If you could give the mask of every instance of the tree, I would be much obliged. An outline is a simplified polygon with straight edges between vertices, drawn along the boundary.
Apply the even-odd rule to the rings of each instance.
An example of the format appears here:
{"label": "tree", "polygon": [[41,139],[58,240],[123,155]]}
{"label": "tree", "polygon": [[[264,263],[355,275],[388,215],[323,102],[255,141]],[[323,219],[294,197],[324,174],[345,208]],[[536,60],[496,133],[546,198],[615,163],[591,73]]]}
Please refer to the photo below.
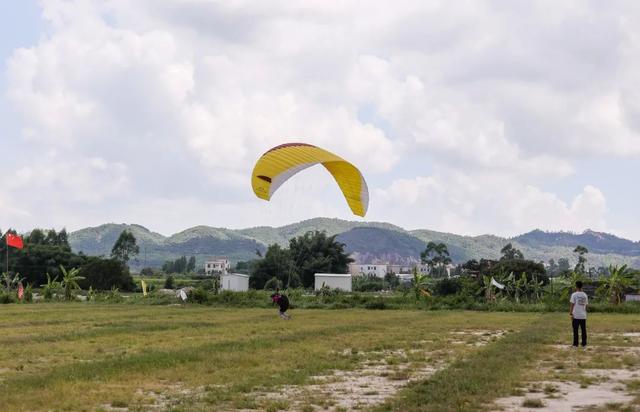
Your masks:
{"label": "tree", "polygon": [[534,281],[542,281],[544,286],[549,283],[549,278],[547,275],[545,267],[542,263],[521,259],[515,259],[511,260],[500,260],[497,264],[493,266],[489,274],[498,280],[503,278],[505,274],[509,274],[512,273],[520,275],[524,273],[528,282]]}
{"label": "tree", "polygon": [[196,267],[196,260],[195,256],[191,256],[186,266],[186,272],[194,272]]}
{"label": "tree", "polygon": [[85,265],[80,268],[80,274],[84,279],[79,283],[83,288],[87,289],[91,287],[96,290],[109,290],[113,287],[124,290],[132,290],[134,286],[132,278],[126,265],[123,263],[114,259],[106,259],[98,257],[90,257]]}
{"label": "tree", "polygon": [[57,234],[56,245],[70,251],[71,250],[70,245],[68,240],[68,236],[67,232],[65,228],[64,228]]}
{"label": "tree", "polygon": [[275,277],[283,283],[288,282],[294,272],[294,264],[291,258],[289,250],[283,248],[276,243],[268,247],[263,259],[256,261],[252,268],[250,280],[252,287],[259,289],[264,288],[266,282]]}
{"label": "tree", "polygon": [[314,231],[290,240],[289,249],[290,253],[290,257],[293,262],[293,273],[298,273],[304,287],[312,287],[315,281],[314,277],[316,273],[348,273],[348,264],[354,262],[344,250],[345,245],[336,241],[336,236],[327,236],[325,232]]}
{"label": "tree", "polygon": [[486,275],[490,274],[493,267],[498,264],[498,261],[487,259],[482,259],[479,261],[473,259],[468,261],[462,265],[462,269],[463,273],[479,278]]}
{"label": "tree", "polygon": [[501,249],[501,252],[502,256],[500,260],[507,260],[524,259],[524,257],[521,251],[513,247],[514,246],[510,242]]}
{"label": "tree", "polygon": [[579,245],[574,249],[574,253],[578,253],[578,262],[575,267],[574,271],[583,275],[585,274],[585,267],[587,260],[585,255],[588,254],[588,249],[583,246]]}
{"label": "tree", "polygon": [[454,295],[458,293],[462,290],[462,284],[459,278],[443,278],[436,283],[434,289],[434,293],[439,296]]}
{"label": "tree", "polygon": [[559,269],[558,265],[553,258],[548,261],[548,267],[547,271],[550,277],[554,277],[558,275],[559,271]]}
{"label": "tree", "polygon": [[64,291],[65,299],[69,301],[73,299],[73,291],[81,288],[77,282],[85,278],[79,275],[79,269],[75,268],[68,271],[62,266],[60,268],[63,275],[61,285]]}
{"label": "tree", "polygon": [[41,229],[35,228],[37,229],[33,229],[29,235],[25,240],[26,243],[33,245],[41,245],[45,243],[45,241],[46,237],[44,233]]}
{"label": "tree", "polygon": [[253,270],[254,265],[256,264],[257,260],[251,260],[247,261],[241,261],[237,262],[237,263],[234,270],[235,273],[246,274],[250,274]]}
{"label": "tree", "polygon": [[451,259],[447,247],[444,243],[436,243],[431,241],[427,245],[426,249],[420,255],[422,263],[428,265],[432,274],[436,268],[439,271],[438,276],[444,277],[447,264],[451,263]]}
{"label": "tree", "polygon": [[[34,229],[29,235],[24,237],[24,250],[12,249],[10,252],[10,263],[9,270],[12,274],[19,273],[26,279],[27,283],[38,285],[45,283],[47,273],[55,277],[61,275],[60,266],[71,267],[81,267],[87,259],[82,253],[78,254],[73,253],[68,244],[60,241],[59,234],[52,230],[46,232],[41,229]],[[0,242],[0,267],[5,268],[6,246],[4,236]]]}
{"label": "tree", "polygon": [[55,230],[53,229],[47,231],[47,234],[45,240],[45,244],[52,246],[56,246],[59,244],[58,241],[58,236]]}
{"label": "tree", "polygon": [[625,292],[634,284],[635,272],[627,267],[627,264],[620,267],[616,266],[609,266],[609,276],[600,278],[601,285],[598,289],[598,294],[603,297],[611,303],[616,304],[620,304],[624,297]]}
{"label": "tree", "polygon": [[173,289],[174,287],[174,280],[173,276],[169,275],[170,276],[167,276],[165,280],[164,287],[166,289]]}
{"label": "tree", "polygon": [[131,257],[135,256],[139,254],[139,247],[137,244],[135,236],[129,231],[124,230],[120,235],[113,247],[111,254],[111,257],[125,264],[127,264]]}
{"label": "tree", "polygon": [[388,288],[392,290],[396,289],[400,284],[400,280],[399,276],[393,273],[386,273],[384,277],[384,281]]}
{"label": "tree", "polygon": [[571,267],[568,259],[566,258],[561,258],[559,259],[558,260],[558,273],[561,275],[565,274],[570,271]]}

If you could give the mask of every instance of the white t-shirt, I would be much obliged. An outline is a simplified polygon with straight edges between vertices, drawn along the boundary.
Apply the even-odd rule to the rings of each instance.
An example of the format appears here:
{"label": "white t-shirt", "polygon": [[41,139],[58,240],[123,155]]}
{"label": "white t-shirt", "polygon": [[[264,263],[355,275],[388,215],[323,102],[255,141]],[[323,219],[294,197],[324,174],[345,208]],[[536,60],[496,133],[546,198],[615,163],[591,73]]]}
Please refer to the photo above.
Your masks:
{"label": "white t-shirt", "polygon": [[574,304],[573,313],[573,319],[586,319],[587,315],[587,311],[586,309],[588,302],[588,297],[586,293],[579,291],[572,294],[570,298],[570,302]]}

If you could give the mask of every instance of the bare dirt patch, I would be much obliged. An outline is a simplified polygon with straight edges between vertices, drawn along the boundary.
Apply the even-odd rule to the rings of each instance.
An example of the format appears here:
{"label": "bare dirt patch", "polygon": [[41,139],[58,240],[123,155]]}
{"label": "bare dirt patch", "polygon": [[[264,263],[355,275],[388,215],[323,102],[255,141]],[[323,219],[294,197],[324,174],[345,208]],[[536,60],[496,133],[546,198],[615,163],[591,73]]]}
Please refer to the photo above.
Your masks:
{"label": "bare dirt patch", "polygon": [[[356,354],[363,359],[357,368],[347,371],[339,370],[327,375],[313,377],[309,385],[291,385],[280,387],[275,390],[258,391],[254,393],[254,399],[258,405],[267,405],[271,403],[286,403],[288,411],[312,411],[316,410],[329,411],[353,410],[364,409],[381,403],[396,393],[410,382],[427,378],[450,363],[454,349],[427,350],[419,349],[395,350],[364,352]],[[500,331],[477,330],[452,332],[448,344],[465,345],[476,347],[484,345],[503,336],[506,332]],[[348,349],[341,353],[346,356],[354,353]],[[425,342],[417,342],[418,346]]]}
{"label": "bare dirt patch", "polygon": [[636,370],[616,369],[585,369],[581,375],[582,383],[570,381],[544,381],[532,383],[520,390],[518,395],[500,399],[495,402],[497,409],[505,411],[565,411],[588,410],[618,410],[623,406],[627,406],[635,400],[635,396],[627,392],[627,384],[640,376]]}

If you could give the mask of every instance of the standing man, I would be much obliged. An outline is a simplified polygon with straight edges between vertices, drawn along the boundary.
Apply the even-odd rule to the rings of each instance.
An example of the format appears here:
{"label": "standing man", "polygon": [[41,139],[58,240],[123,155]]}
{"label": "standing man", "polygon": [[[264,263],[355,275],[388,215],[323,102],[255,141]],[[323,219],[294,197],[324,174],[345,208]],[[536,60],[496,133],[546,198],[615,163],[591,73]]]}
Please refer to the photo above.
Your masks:
{"label": "standing man", "polygon": [[570,315],[572,319],[573,337],[573,347],[578,348],[578,328],[581,328],[581,343],[582,347],[586,347],[587,343],[586,322],[587,313],[588,297],[586,293],[582,291],[583,283],[580,281],[576,281],[576,292],[573,293],[570,298]]}

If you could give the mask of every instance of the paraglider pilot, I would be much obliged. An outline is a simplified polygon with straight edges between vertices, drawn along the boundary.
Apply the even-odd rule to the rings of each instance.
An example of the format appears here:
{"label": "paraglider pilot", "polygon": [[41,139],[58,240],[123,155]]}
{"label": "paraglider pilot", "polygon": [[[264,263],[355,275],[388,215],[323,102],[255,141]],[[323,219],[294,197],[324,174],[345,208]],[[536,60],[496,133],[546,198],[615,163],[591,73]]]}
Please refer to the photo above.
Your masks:
{"label": "paraglider pilot", "polygon": [[270,296],[274,304],[277,304],[279,307],[279,315],[282,319],[289,320],[292,318],[285,312],[289,309],[289,300],[287,296],[279,293],[279,289],[277,288],[275,293]]}

